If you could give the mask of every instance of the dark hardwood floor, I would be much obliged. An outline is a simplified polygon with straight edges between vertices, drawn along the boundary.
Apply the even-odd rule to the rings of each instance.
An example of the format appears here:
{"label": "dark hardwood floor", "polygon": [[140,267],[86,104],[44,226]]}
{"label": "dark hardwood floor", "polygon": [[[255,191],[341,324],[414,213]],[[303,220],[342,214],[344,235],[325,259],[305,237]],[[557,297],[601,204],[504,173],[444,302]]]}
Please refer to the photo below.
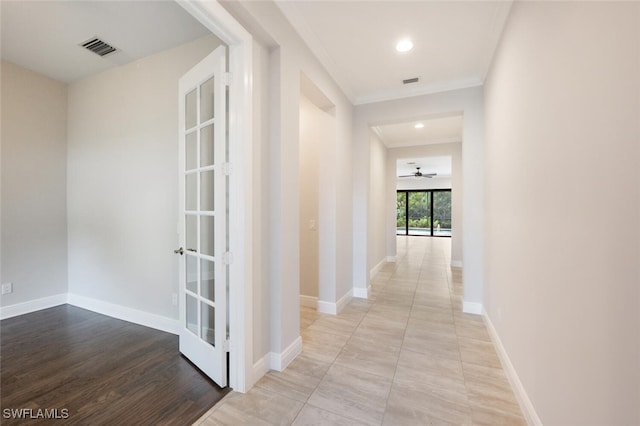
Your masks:
{"label": "dark hardwood floor", "polygon": [[[0,423],[4,425],[21,424],[144,425],[190,425],[225,395],[228,390],[219,387],[179,354],[177,336],[112,318],[68,305],[64,305],[0,321],[0,346],[1,400]],[[57,410],[58,417],[65,417],[63,409],[68,410],[68,419],[42,420],[7,419],[7,409],[32,409],[30,416],[38,416],[38,409]]]}

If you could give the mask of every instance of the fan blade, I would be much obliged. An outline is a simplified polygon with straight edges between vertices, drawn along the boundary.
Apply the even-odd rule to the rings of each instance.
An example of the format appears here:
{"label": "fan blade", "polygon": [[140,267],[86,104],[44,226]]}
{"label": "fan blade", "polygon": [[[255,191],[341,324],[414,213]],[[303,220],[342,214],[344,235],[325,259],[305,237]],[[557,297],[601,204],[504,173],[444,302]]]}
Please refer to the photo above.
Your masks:
{"label": "fan blade", "polygon": [[398,176],[399,178],[410,177],[416,177],[416,175],[414,174],[410,174],[412,175],[404,175]]}
{"label": "fan blade", "polygon": [[431,178],[437,175],[437,173],[424,173],[426,174],[422,174],[422,178],[423,177]]}

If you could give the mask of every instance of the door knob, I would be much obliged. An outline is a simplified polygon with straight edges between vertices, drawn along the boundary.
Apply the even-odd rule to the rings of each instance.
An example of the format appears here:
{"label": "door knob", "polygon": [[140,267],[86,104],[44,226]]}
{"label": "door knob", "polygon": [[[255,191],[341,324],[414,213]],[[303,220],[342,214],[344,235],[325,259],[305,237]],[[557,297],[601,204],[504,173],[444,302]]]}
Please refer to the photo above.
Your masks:
{"label": "door knob", "polygon": [[184,251],[182,247],[181,247],[178,249],[174,250],[174,253],[177,254],[183,255]]}

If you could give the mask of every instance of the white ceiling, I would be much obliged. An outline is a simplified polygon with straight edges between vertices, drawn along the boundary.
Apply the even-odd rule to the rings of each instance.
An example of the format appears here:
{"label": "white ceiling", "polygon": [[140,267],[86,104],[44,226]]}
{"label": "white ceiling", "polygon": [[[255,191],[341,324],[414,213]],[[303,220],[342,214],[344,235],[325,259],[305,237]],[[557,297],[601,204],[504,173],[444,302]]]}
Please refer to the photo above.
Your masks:
{"label": "white ceiling", "polygon": [[[277,4],[294,27],[352,101],[356,104],[360,104],[480,85],[483,83],[510,9],[511,1],[301,1],[278,0]],[[402,37],[410,37],[414,43],[414,50],[402,54],[395,51],[395,43]],[[404,86],[401,80],[420,76],[420,82]]]}
{"label": "white ceiling", "polygon": [[[1,53],[3,59],[64,82],[72,82],[115,66],[127,63],[186,43],[211,33],[173,1],[15,1],[1,0]],[[96,35],[121,51],[101,57],[77,45]]]}
{"label": "white ceiling", "polygon": [[[276,0],[278,6],[352,101],[358,104],[478,85],[483,83],[512,1],[332,1],[328,0],[306,1]],[[1,46],[2,58],[59,80],[69,82],[174,47],[210,33],[174,1],[49,1],[1,0]],[[102,58],[77,46],[82,42],[96,35],[121,50],[117,53]],[[395,42],[402,37],[411,37],[415,46],[412,51],[402,54],[395,51]],[[400,80],[418,76],[421,82],[404,86]]]}
{"label": "white ceiling", "polygon": [[[413,120],[401,123],[381,125],[375,126],[373,129],[387,147],[392,148],[433,144],[460,142],[462,141],[463,124],[463,117],[459,115],[419,120]],[[423,128],[414,128],[417,123],[424,124]]]}
{"label": "white ceiling", "polygon": [[[402,159],[397,159],[397,176],[400,176],[412,174],[416,172],[416,167],[421,167],[420,171],[423,173],[437,173],[437,176],[433,179],[442,178],[450,178],[452,173],[451,156],[439,156],[437,157],[426,157]],[[418,178],[422,180],[427,178]]]}

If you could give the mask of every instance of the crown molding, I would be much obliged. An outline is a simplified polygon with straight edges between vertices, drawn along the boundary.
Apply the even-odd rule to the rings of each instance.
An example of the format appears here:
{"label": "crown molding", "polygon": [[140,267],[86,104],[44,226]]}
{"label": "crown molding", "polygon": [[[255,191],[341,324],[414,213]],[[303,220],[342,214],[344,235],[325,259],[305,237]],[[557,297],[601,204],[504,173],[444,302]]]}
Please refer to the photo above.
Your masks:
{"label": "crown molding", "polygon": [[274,2],[308,48],[334,80],[351,103],[355,105],[355,100],[354,91],[344,74],[343,70],[336,64],[307,22],[300,13],[294,1],[276,1]]}
{"label": "crown molding", "polygon": [[352,104],[356,106],[408,98],[475,87],[482,86],[490,68],[498,44],[510,12],[513,0],[506,0],[498,2],[492,18],[491,33],[484,48],[484,53],[481,57],[479,67],[480,75],[474,77],[452,81],[423,85],[417,84],[396,88],[364,93],[356,93],[347,76],[344,69],[335,62],[318,37],[301,13],[294,1],[273,1],[312,53],[318,60]]}
{"label": "crown molding", "polygon": [[498,3],[494,12],[491,25],[490,35],[485,46],[484,53],[481,57],[480,69],[482,73],[482,81],[485,81],[492,63],[506,24],[506,22],[509,16],[513,2],[512,0],[507,0]]}
{"label": "crown molding", "polygon": [[409,147],[415,146],[434,145],[442,144],[459,143],[463,140],[459,137],[451,137],[449,138],[443,138],[428,140],[420,139],[422,140],[415,140],[399,142],[400,143],[389,144],[385,143],[386,147],[390,149]]}
{"label": "crown molding", "polygon": [[384,90],[356,96],[354,106],[407,98],[424,95],[457,90],[481,86],[483,85],[483,81],[476,77],[450,82],[419,86],[409,87],[405,87],[397,89]]}

